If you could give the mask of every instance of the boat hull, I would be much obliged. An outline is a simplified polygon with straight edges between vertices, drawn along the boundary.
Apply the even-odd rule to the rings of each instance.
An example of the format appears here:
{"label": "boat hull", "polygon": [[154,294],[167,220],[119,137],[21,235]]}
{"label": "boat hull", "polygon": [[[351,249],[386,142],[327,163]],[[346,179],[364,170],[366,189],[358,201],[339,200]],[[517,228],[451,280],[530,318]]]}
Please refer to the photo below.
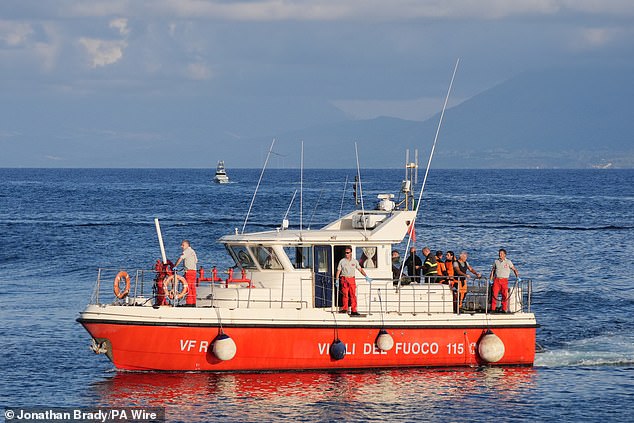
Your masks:
{"label": "boat hull", "polygon": [[[105,342],[108,356],[118,369],[131,370],[194,371],[263,371],[319,369],[359,369],[368,368],[477,366],[482,364],[503,365],[533,365],[535,350],[535,325],[508,327],[451,327],[384,327],[393,339],[395,345],[388,351],[382,351],[375,345],[380,326],[287,327],[267,326],[250,327],[223,325],[223,332],[236,343],[236,355],[227,361],[219,360],[213,353],[213,341],[220,332],[219,326],[201,325],[168,325],[126,322],[94,322],[80,320],[80,322],[97,342]],[[490,364],[480,356],[477,346],[489,328],[501,339],[505,353],[499,361]],[[345,345],[346,351],[342,359],[332,358],[329,347],[337,338]]]}

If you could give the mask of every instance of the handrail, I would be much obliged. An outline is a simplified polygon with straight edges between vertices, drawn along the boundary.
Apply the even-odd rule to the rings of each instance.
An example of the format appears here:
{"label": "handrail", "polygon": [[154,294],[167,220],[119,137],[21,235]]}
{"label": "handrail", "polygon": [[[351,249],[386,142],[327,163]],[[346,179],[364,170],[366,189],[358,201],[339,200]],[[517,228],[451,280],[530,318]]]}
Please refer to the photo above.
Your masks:
{"label": "handrail", "polygon": [[[491,291],[490,281],[485,278],[467,279],[467,291],[462,295],[446,284],[431,282],[404,284],[390,278],[373,278],[369,283],[358,277],[357,282],[357,299],[362,313],[374,314],[379,307],[383,313],[454,313],[459,314],[490,313]],[[255,275],[258,288],[242,286],[226,287],[224,282],[203,281],[211,287],[210,303],[199,296],[199,307],[219,306],[229,300],[233,301],[232,308],[246,307],[287,308],[294,307],[299,309],[315,307],[315,302],[329,305],[325,308],[330,312],[338,311],[339,287],[330,275],[322,275],[328,278],[324,282],[332,287],[332,294],[328,289],[323,292],[331,298],[320,299],[321,292],[314,291],[314,276],[300,275],[297,282],[290,283],[289,274],[281,274],[277,287],[264,287],[257,280],[257,274],[249,274],[251,281]],[[128,306],[133,305],[151,305],[155,303],[158,294],[155,281],[146,284],[146,275],[154,275],[151,279],[155,279],[156,271],[139,269],[133,271],[129,296],[122,299],[117,298],[114,294],[111,281],[121,269],[99,268],[95,285],[91,299],[91,304],[98,304],[106,298],[113,298],[112,305]],[[531,312],[532,279],[513,280],[510,287],[508,299],[510,312]],[[448,279],[444,276],[433,276],[429,280]],[[182,299],[175,304],[179,305],[185,300]],[[380,290],[381,300],[377,299]],[[463,301],[457,305],[461,296]],[[202,281],[199,286],[205,286]]]}

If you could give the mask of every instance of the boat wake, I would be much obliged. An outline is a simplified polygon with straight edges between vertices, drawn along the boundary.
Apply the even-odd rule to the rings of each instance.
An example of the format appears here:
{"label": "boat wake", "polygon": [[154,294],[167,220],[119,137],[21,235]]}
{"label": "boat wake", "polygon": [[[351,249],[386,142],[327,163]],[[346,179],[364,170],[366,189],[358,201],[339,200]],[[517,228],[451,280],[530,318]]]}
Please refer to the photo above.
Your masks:
{"label": "boat wake", "polygon": [[543,346],[543,351],[539,351],[539,346],[534,365],[537,367],[545,367],[549,368],[566,367],[609,366],[627,366],[634,365],[634,338],[631,334],[623,335],[601,335],[596,337],[574,340],[567,343],[560,348],[550,350],[547,346]]}

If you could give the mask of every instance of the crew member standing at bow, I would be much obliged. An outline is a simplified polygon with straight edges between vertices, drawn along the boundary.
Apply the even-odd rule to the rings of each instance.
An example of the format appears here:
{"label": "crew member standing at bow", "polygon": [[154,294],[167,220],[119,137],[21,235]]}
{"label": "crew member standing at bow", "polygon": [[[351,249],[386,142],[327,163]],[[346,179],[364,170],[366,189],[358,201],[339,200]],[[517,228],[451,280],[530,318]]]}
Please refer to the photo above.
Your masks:
{"label": "crew member standing at bow", "polygon": [[519,273],[511,261],[506,256],[506,249],[499,249],[499,257],[493,264],[490,276],[490,279],[494,279],[492,291],[491,310],[493,312],[497,311],[496,306],[497,297],[501,292],[502,300],[502,306],[501,311],[504,313],[508,312],[508,279],[512,270],[517,278],[519,279]]}
{"label": "crew member standing at bow", "polygon": [[186,305],[193,307],[196,305],[196,289],[197,267],[197,256],[195,252],[191,247],[189,240],[183,240],[181,244],[182,254],[175,263],[174,268],[176,268],[183,261],[185,272],[185,276],[188,286],[188,293],[186,299]]}
{"label": "crew member standing at bow", "polygon": [[347,313],[350,299],[351,316],[360,316],[357,310],[357,300],[356,289],[355,270],[358,270],[364,276],[369,283],[371,280],[367,275],[356,259],[352,258],[352,247],[346,247],[345,252],[345,257],[339,261],[335,277],[337,281],[341,275],[341,286],[343,298],[342,308],[339,313]]}

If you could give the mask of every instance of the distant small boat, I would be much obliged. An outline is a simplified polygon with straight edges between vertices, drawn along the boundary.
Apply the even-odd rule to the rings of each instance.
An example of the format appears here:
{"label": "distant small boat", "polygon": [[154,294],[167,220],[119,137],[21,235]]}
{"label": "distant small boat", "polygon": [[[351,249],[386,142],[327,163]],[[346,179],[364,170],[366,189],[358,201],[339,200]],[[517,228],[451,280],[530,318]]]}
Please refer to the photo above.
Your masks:
{"label": "distant small boat", "polygon": [[222,160],[218,162],[215,174],[214,181],[214,182],[223,184],[225,183],[229,183],[229,179],[226,173],[225,167],[224,164],[224,160],[223,162]]}
{"label": "distant small boat", "polygon": [[610,162],[606,163],[598,164],[592,166],[592,168],[597,169],[608,169],[612,168],[613,164]]}

